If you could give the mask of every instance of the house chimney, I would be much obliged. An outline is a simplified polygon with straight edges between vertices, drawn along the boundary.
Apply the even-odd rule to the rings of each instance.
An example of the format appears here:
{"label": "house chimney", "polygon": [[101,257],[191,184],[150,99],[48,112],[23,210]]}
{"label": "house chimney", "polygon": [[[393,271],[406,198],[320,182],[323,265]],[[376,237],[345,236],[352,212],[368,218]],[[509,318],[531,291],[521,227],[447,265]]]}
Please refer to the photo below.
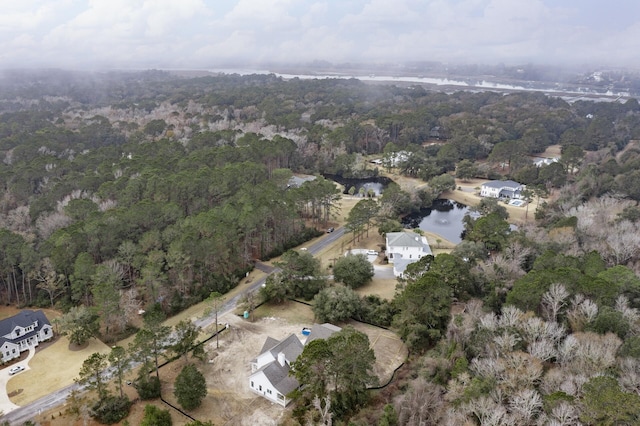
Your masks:
{"label": "house chimney", "polygon": [[279,352],[278,355],[278,363],[282,366],[284,367],[285,365],[285,354],[283,352]]}

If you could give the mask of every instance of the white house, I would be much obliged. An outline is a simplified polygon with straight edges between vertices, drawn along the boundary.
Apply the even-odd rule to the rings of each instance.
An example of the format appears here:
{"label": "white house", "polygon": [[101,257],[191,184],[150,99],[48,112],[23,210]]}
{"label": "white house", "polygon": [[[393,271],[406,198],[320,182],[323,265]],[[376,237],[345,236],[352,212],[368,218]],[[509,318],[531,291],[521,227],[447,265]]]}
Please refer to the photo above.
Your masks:
{"label": "white house", "polygon": [[31,346],[35,347],[41,342],[51,339],[53,336],[53,330],[48,320],[42,311],[24,310],[12,317],[0,321],[0,349],[3,362],[19,357],[21,352],[28,350]]}
{"label": "white house", "polygon": [[391,168],[392,167],[397,167],[408,160],[411,154],[410,152],[402,150],[402,151],[393,152],[385,153],[381,159],[375,159],[370,161],[371,163],[382,166]]}
{"label": "white house", "polygon": [[[268,337],[259,355],[251,361],[251,374],[249,378],[250,389],[265,398],[284,407],[291,401],[286,395],[299,387],[298,381],[293,377],[289,375],[291,363],[302,353],[304,345],[294,333],[281,341]],[[321,325],[314,324],[305,342],[306,343],[319,338],[327,338],[332,334],[342,329],[326,323]]]}
{"label": "white house", "polygon": [[432,254],[430,247],[425,237],[419,235],[411,232],[393,232],[386,234],[386,252],[389,263],[393,263],[394,273],[396,277],[402,276],[408,265],[417,261],[423,257]]}
{"label": "white house", "polygon": [[503,181],[488,181],[481,185],[481,190],[480,194],[482,197],[503,198],[514,198],[518,199],[522,198],[521,193],[525,186],[517,182],[510,180]]}
{"label": "white house", "polygon": [[546,166],[555,163],[559,161],[558,157],[547,158],[541,157],[534,157],[533,160],[534,165],[539,168],[543,166]]}

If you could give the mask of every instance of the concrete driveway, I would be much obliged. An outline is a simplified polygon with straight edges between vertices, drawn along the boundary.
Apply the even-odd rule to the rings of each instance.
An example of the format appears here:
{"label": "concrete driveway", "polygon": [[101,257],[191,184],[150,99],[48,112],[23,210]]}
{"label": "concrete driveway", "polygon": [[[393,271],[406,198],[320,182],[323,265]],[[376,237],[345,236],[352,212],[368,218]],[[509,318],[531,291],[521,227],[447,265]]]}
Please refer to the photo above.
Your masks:
{"label": "concrete driveway", "polygon": [[374,273],[376,278],[381,279],[393,279],[397,278],[394,275],[393,270],[393,266],[392,264],[384,265],[378,265],[374,264]]}
{"label": "concrete driveway", "polygon": [[6,390],[8,381],[14,376],[9,375],[9,370],[13,367],[18,366],[22,366],[26,369],[16,374],[22,374],[31,368],[27,365],[35,354],[35,347],[30,346],[28,357],[24,360],[6,367],[0,370],[0,412],[5,413],[5,414],[20,407],[11,402]]}

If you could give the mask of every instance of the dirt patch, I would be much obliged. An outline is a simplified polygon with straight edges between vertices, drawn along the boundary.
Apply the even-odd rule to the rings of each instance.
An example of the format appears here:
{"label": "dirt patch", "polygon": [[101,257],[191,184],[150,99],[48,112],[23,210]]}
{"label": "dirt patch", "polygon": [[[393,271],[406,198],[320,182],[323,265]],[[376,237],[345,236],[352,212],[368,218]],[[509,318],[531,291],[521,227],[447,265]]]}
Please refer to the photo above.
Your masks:
{"label": "dirt patch", "polygon": [[562,149],[561,145],[552,145],[548,147],[547,147],[543,153],[538,155],[539,157],[548,158],[560,158]]}
{"label": "dirt patch", "polygon": [[[217,425],[277,425],[293,407],[284,408],[256,395],[249,390],[250,361],[258,355],[267,337],[283,339],[291,334],[295,334],[302,339],[301,328],[313,325],[313,315],[309,307],[291,302],[280,306],[267,306],[258,308],[253,322],[228,314],[222,319],[230,324],[230,328],[220,335],[219,349],[214,339],[206,344],[207,362],[198,362],[197,366],[205,375],[209,392],[201,407],[189,414],[196,418],[210,420]],[[407,349],[396,335],[388,331],[357,323],[348,323],[368,335],[377,360],[374,371],[379,375],[381,384],[388,381],[393,371],[406,359]],[[161,376],[164,383],[163,392],[164,398],[173,403],[173,381],[184,365],[184,360],[179,360],[161,369]],[[184,424],[179,421],[173,424]]]}

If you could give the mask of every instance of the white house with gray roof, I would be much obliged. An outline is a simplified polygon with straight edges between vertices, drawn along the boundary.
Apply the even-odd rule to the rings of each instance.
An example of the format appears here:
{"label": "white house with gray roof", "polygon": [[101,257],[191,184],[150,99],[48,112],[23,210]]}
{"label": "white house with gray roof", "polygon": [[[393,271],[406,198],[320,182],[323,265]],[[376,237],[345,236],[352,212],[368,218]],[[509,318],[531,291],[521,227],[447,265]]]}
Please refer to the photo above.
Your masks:
{"label": "white house with gray roof", "polygon": [[507,180],[501,181],[495,180],[493,181],[489,181],[482,184],[480,194],[482,197],[519,199],[523,197],[521,193],[525,188],[526,186],[512,180]]}
{"label": "white house with gray roof", "polygon": [[302,352],[306,343],[319,338],[326,339],[334,333],[340,331],[340,327],[327,323],[323,324],[314,324],[304,344],[300,340],[296,335],[292,334],[280,341],[268,336],[259,355],[251,361],[251,374],[249,378],[250,389],[254,392],[273,402],[285,407],[292,400],[286,396],[300,386],[298,381],[293,377],[289,375],[291,365]]}
{"label": "white house with gray roof", "polygon": [[0,321],[0,344],[1,358],[3,362],[19,357],[21,352],[26,351],[31,347],[35,347],[41,342],[51,339],[53,336],[52,328],[43,311],[24,310],[11,317]]}
{"label": "white house with gray roof", "polygon": [[408,265],[418,261],[424,256],[432,254],[430,247],[425,237],[412,232],[392,232],[386,234],[386,252],[389,263],[393,264],[394,275],[398,277],[402,276]]}

